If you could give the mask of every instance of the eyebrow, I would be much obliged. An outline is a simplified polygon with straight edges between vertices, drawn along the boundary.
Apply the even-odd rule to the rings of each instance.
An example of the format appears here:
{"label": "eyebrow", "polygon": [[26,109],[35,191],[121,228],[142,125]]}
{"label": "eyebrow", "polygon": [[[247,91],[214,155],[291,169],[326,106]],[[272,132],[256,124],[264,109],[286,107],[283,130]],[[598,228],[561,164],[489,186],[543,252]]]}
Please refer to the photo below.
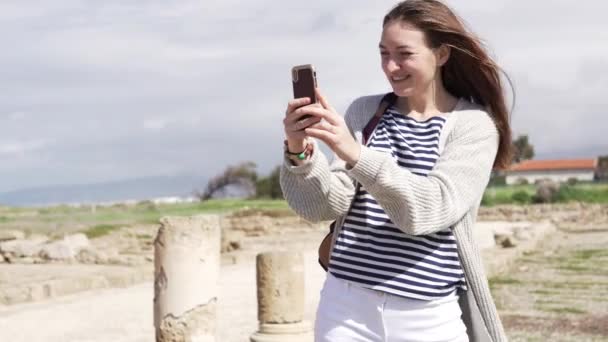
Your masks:
{"label": "eyebrow", "polygon": [[[397,49],[410,49],[411,47],[407,45],[401,45],[397,46]],[[379,46],[379,48],[384,49],[386,49],[386,47],[380,43]]]}

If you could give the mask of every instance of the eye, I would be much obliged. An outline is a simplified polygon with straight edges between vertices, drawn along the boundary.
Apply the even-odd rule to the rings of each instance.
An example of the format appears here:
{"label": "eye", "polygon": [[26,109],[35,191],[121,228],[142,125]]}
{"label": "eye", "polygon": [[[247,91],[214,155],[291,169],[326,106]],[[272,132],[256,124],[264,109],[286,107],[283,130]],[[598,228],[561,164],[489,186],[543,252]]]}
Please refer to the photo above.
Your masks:
{"label": "eye", "polygon": [[380,51],[381,56],[387,56],[390,54],[388,52],[384,51]]}

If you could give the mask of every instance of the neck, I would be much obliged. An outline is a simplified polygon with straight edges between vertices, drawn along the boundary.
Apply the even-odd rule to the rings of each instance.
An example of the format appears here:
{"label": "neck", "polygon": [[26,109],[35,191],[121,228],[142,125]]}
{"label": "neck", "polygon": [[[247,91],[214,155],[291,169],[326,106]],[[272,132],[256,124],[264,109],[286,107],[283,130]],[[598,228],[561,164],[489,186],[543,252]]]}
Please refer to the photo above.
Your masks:
{"label": "neck", "polygon": [[399,110],[405,115],[413,115],[425,118],[452,111],[456,104],[458,99],[451,95],[443,86],[441,80],[435,80],[427,89],[411,96],[403,97],[398,98],[397,103]]}

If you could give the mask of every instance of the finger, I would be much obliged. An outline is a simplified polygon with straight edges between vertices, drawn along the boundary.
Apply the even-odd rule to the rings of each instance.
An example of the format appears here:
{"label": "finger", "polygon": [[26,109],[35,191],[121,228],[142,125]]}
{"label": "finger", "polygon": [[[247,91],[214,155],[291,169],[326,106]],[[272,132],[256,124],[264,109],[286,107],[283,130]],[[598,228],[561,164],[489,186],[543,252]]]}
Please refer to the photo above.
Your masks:
{"label": "finger", "polygon": [[319,88],[316,88],[315,90],[317,98],[319,99],[319,101],[323,108],[324,108],[333,112],[336,112],[334,108],[330,105],[327,99],[321,92]]}
{"label": "finger", "polygon": [[323,130],[332,134],[335,134],[335,126],[334,126],[330,124],[326,121],[319,121],[319,122],[308,126],[307,128],[317,129],[319,130]]}
{"label": "finger", "polygon": [[326,131],[322,129],[308,128],[307,128],[303,131],[307,134],[306,135],[310,137],[319,139],[329,146],[333,146],[333,140],[335,136],[333,134]]}
{"label": "finger", "polygon": [[292,112],[299,107],[304,106],[310,104],[311,100],[308,96],[304,98],[299,98],[291,100],[288,102],[288,106],[286,111],[286,115]]}
{"label": "finger", "polygon": [[[297,129],[302,129],[314,123],[321,121],[321,118],[317,116],[311,115],[308,111],[302,110],[299,108],[293,112],[289,113],[283,120],[284,126],[292,126],[299,122],[299,128]],[[311,106],[313,105],[308,105]],[[300,107],[303,108],[305,107]]]}
{"label": "finger", "polygon": [[296,120],[298,121],[288,123],[287,126],[288,130],[294,132],[300,131],[308,127],[321,121],[321,119],[317,117],[311,117],[300,120]]}
{"label": "finger", "polygon": [[294,114],[299,116],[304,115],[310,115],[324,119],[330,123],[334,125],[338,125],[340,118],[337,114],[326,109],[321,107],[310,105],[309,106],[301,107],[294,111]]}

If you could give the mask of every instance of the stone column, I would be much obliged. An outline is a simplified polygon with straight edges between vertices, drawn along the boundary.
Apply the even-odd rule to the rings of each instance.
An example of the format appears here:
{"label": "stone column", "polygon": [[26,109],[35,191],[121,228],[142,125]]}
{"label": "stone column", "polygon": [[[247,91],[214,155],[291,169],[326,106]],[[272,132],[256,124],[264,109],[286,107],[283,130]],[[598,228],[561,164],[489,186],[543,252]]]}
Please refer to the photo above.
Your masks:
{"label": "stone column", "polygon": [[216,215],[187,217],[163,217],[154,244],[155,249],[154,268],[154,322],[157,342],[215,342],[217,334],[216,314],[220,257],[220,218]]}
{"label": "stone column", "polygon": [[276,342],[280,341],[301,342],[313,342],[311,324],[303,319],[305,304],[305,289],[304,266],[302,254],[293,252],[270,252],[257,255],[257,290],[259,330],[249,338],[253,342]]}

